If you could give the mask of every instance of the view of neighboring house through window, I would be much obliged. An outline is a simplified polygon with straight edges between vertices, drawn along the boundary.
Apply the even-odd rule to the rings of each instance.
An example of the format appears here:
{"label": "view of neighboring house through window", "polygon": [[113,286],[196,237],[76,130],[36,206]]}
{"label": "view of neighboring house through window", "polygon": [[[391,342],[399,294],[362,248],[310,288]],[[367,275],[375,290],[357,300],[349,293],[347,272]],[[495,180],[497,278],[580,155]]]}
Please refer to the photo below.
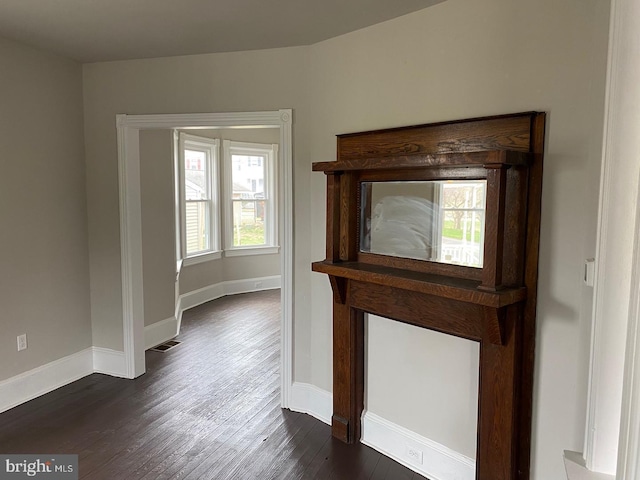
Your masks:
{"label": "view of neighboring house through window", "polygon": [[265,249],[276,248],[275,178],[275,160],[277,156],[277,145],[248,143],[223,140],[225,156],[224,167],[226,180],[225,201],[227,205],[225,225],[225,252],[232,255],[245,253],[249,250],[265,253]]}
{"label": "view of neighboring house through window", "polygon": [[180,133],[180,167],[181,229],[181,243],[182,257],[186,259],[218,253],[220,249],[218,226],[219,222],[218,199],[218,140],[208,139]]}

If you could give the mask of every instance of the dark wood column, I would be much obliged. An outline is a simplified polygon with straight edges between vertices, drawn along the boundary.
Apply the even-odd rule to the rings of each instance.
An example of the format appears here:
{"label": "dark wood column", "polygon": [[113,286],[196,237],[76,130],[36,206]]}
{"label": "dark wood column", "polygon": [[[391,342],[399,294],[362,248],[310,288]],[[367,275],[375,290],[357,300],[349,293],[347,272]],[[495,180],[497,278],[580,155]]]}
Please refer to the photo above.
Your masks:
{"label": "dark wood column", "polygon": [[364,313],[347,305],[334,301],[333,312],[333,400],[332,435],[337,438],[347,443],[354,443],[359,441],[361,432],[361,417],[364,406],[363,402],[364,392]]}
{"label": "dark wood column", "polygon": [[518,304],[507,308],[506,316],[502,321],[502,345],[491,342],[491,332],[485,330],[485,337],[480,343],[479,414],[477,432],[478,438],[476,468],[478,480],[514,479],[516,470],[516,448],[519,441],[517,432],[518,408],[518,382],[519,366],[518,355],[521,331],[518,320]]}

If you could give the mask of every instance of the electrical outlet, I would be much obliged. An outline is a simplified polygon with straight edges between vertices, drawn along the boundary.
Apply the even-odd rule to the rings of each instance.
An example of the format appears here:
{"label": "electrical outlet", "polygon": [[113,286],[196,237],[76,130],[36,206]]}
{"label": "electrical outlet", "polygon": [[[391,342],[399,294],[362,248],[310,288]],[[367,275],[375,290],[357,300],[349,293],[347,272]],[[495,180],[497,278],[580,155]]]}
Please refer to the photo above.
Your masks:
{"label": "electrical outlet", "polygon": [[27,336],[26,334],[22,334],[17,337],[17,347],[18,351],[21,351],[27,349]]}
{"label": "electrical outlet", "polygon": [[423,464],[423,451],[413,447],[407,445],[406,448],[406,454],[409,459],[414,462],[418,464]]}

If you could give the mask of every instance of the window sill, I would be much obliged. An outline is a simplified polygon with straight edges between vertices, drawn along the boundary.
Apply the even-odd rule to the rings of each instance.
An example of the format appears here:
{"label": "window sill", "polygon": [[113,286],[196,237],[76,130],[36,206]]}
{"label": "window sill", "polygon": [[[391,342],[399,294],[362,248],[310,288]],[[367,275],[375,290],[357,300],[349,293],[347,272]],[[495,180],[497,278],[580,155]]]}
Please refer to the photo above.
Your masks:
{"label": "window sill", "polygon": [[258,255],[275,254],[279,253],[279,246],[268,246],[266,247],[250,247],[229,249],[224,252],[225,257],[232,257],[243,256]]}
{"label": "window sill", "polygon": [[568,480],[615,480],[615,476],[595,472],[591,471],[586,468],[582,454],[570,451],[564,451],[564,460],[567,477]]}
{"label": "window sill", "polygon": [[223,256],[221,251],[216,251],[214,252],[208,252],[188,257],[183,260],[183,266],[188,266],[206,262],[219,259]]}

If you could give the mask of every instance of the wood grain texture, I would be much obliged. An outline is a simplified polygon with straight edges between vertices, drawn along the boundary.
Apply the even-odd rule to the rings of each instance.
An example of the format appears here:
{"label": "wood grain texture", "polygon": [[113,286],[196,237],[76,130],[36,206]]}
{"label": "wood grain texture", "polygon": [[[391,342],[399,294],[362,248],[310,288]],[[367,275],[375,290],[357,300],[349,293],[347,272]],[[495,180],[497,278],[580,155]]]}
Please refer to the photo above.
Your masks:
{"label": "wood grain texture", "polygon": [[323,261],[312,263],[312,270],[320,273],[387,286],[484,306],[498,308],[524,300],[526,296],[526,291],[525,287],[513,288],[506,288],[496,292],[487,292],[478,290],[479,281],[436,275],[427,273],[356,262],[346,262],[334,263]]}
{"label": "wood grain texture", "polygon": [[281,409],[279,403],[280,291],[268,291],[222,298],[184,312],[180,346],[165,353],[146,352],[147,373],[134,381],[95,374],[0,414],[0,453],[62,453],[79,455],[80,478],[90,480],[158,480],[162,479],[233,480],[285,480],[420,479],[424,478],[363,444],[347,445],[331,437],[331,427],[310,416]]}
{"label": "wood grain texture", "polygon": [[340,256],[340,202],[341,198],[340,189],[340,174],[329,174],[327,177],[327,196],[326,200],[327,204],[326,213],[326,258],[333,261],[339,260]]}
{"label": "wood grain texture", "polygon": [[412,169],[429,167],[442,167],[447,168],[463,166],[498,166],[502,165],[509,166],[513,165],[526,166],[532,162],[532,155],[527,152],[523,152],[507,150],[486,150],[482,151],[446,153],[419,153],[389,157],[372,157],[313,163],[312,171],[337,172],[360,170],[391,169]]}
{"label": "wood grain texture", "polygon": [[349,444],[359,442],[361,429],[361,418],[364,407],[364,319],[363,312],[352,308],[350,304],[338,304],[334,302],[333,315],[333,402],[334,412],[332,418],[332,430],[333,436]]}
{"label": "wood grain texture", "polygon": [[531,122],[536,112],[446,122],[342,135],[338,135],[338,157],[341,161],[375,157],[393,157],[424,153],[431,154],[438,154],[487,150],[511,150],[525,152],[530,152]]}
{"label": "wood grain texture", "polygon": [[514,479],[516,470],[516,453],[519,440],[517,428],[519,368],[518,355],[521,328],[517,313],[518,306],[510,306],[504,322],[504,344],[498,345],[488,339],[480,343],[480,368],[478,420],[478,441],[476,465],[476,476],[478,480]]}
{"label": "wood grain texture", "polygon": [[365,252],[359,251],[356,258],[357,262],[372,265],[377,265],[399,269],[433,274],[443,276],[481,281],[482,269],[478,268],[459,265],[447,264],[423,260],[403,258]]}
{"label": "wood grain texture", "polygon": [[523,337],[520,382],[521,394],[520,402],[519,423],[520,430],[519,439],[517,480],[530,480],[531,433],[533,406],[533,392],[536,338],[536,316],[541,206],[542,196],[543,156],[545,141],[545,131],[546,117],[545,113],[539,113],[534,118],[531,125],[531,142],[530,151],[534,153],[534,162],[529,170],[528,183],[526,236],[524,275],[524,284],[527,288],[528,292],[522,315],[523,331]]}
{"label": "wood grain texture", "polygon": [[486,178],[486,171],[484,166],[478,166],[472,167],[468,166],[466,167],[446,167],[448,168],[437,167],[417,169],[380,169],[356,171],[361,182],[405,181],[410,178],[413,181],[426,181],[441,180],[444,178],[451,180],[481,180]]}
{"label": "wood grain texture", "polygon": [[530,164],[532,160],[531,154],[524,152],[518,152],[511,150],[486,150],[477,152],[431,153],[420,153],[390,157],[359,158],[351,160],[343,160],[335,162],[317,162],[312,165],[313,172],[344,172],[352,170],[378,170],[393,169],[442,167],[446,168],[462,166],[520,165],[525,166]]}
{"label": "wood grain texture", "polygon": [[350,173],[345,173],[340,176],[340,216],[339,220],[340,230],[340,261],[346,261],[355,260],[359,247],[358,237],[359,213],[358,209],[360,201],[359,188],[356,176]]}
{"label": "wood grain texture", "polygon": [[426,295],[388,286],[374,285],[369,282],[350,281],[350,302],[353,307],[369,313],[399,321],[416,326],[476,341],[480,341],[483,337],[484,327],[481,307],[468,303],[451,301],[437,296]]}
{"label": "wood grain texture", "polygon": [[482,290],[495,292],[503,288],[502,283],[504,244],[513,240],[508,236],[511,232],[505,231],[506,195],[506,188],[507,170],[503,168],[492,168],[487,168],[486,204],[485,217],[484,252],[482,274],[482,283],[478,288]]}

